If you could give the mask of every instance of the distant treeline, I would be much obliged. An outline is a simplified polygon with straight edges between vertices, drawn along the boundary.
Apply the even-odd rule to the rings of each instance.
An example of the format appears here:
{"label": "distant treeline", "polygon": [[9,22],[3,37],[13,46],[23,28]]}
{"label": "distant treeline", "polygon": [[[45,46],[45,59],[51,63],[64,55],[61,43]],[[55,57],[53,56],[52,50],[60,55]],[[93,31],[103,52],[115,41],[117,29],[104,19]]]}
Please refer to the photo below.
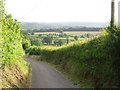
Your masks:
{"label": "distant treeline", "polygon": [[31,30],[34,32],[54,32],[67,31],[99,31],[103,28],[90,27],[77,27],[79,28],[75,27],[76,28],[71,27],[70,28],[66,28],[58,29],[38,29],[40,30],[36,29]]}

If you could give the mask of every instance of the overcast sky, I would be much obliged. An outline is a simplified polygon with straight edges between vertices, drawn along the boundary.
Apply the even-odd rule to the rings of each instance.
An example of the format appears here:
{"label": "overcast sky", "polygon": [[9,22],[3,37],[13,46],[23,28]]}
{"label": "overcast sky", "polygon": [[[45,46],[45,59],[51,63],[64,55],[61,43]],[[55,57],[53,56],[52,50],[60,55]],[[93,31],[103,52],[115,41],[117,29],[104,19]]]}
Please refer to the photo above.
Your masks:
{"label": "overcast sky", "polygon": [[[6,10],[7,12],[12,14],[12,16],[20,21],[29,22],[108,22],[110,21],[111,5],[111,0],[6,0]],[[120,0],[115,0],[116,2],[116,14],[115,12],[116,18],[116,22],[118,18],[118,1],[120,1]]]}

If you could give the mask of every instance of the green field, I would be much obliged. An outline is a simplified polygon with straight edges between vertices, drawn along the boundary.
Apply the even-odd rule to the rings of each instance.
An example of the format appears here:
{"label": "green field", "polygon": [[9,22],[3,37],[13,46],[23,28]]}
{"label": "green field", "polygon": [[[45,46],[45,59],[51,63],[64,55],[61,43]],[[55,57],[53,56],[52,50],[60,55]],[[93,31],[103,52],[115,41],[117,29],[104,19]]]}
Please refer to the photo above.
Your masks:
{"label": "green field", "polygon": [[100,34],[100,32],[96,31],[70,31],[66,32],[63,32],[69,35],[77,35],[88,34],[88,33],[91,34]]}
{"label": "green field", "polygon": [[[101,32],[93,31],[85,31],[87,32],[81,31],[67,31],[69,32],[64,32],[60,33],[56,32],[36,32],[32,35],[28,35],[29,38],[32,39],[34,38],[34,42],[36,42],[35,39],[38,40],[38,37],[40,42],[41,40],[42,45],[46,45],[45,46],[48,44],[44,43],[44,38],[48,37],[49,35],[49,38],[52,38],[52,42],[51,40],[49,44],[47,45],[49,46],[50,45],[57,46],[55,45],[60,46],[58,45],[62,46],[60,45],[65,45],[69,43],[72,43],[78,41],[85,42],[90,40],[99,35],[100,35]],[[77,39],[75,38],[77,35]]]}
{"label": "green field", "polygon": [[[89,34],[87,33],[92,34],[100,34],[100,32],[98,31],[66,31],[62,33],[66,33],[68,35],[76,35]],[[33,34],[57,34],[59,32],[36,32]]]}
{"label": "green field", "polygon": [[56,34],[58,32],[36,32],[33,34]]}

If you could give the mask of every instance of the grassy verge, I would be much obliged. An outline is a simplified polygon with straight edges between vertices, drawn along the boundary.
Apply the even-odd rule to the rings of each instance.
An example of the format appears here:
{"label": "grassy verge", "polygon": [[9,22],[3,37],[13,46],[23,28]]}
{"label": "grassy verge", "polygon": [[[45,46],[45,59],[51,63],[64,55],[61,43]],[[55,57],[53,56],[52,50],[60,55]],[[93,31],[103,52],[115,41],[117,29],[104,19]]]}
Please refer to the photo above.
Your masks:
{"label": "grassy verge", "polygon": [[29,64],[27,63],[23,60],[16,60],[16,63],[15,64],[10,66],[8,65],[3,67],[2,70],[2,88],[27,88],[31,87],[31,73]]}
{"label": "grassy verge", "polygon": [[39,47],[30,47],[26,52],[30,54],[28,55],[39,55],[46,60],[46,61],[54,64],[61,68],[65,72],[74,80],[75,84],[77,84],[81,86],[79,87],[84,87],[103,88],[115,88],[120,87],[120,54],[119,56],[120,48],[120,28],[118,27],[110,28],[109,26],[100,36],[90,40],[91,41],[83,42],[73,43],[70,45],[65,46],[58,48],[50,49]]}

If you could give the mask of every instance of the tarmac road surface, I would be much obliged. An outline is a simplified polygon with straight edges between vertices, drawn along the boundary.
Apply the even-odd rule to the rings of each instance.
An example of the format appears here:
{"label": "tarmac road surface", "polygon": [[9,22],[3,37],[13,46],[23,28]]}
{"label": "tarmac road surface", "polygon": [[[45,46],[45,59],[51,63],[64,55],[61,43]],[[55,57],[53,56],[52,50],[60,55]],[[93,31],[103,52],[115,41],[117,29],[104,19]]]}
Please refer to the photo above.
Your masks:
{"label": "tarmac road surface", "polygon": [[32,88],[76,88],[70,81],[66,79],[62,73],[58,72],[55,68],[44,62],[35,60],[30,58],[26,58],[25,60],[31,64],[32,70]]}

